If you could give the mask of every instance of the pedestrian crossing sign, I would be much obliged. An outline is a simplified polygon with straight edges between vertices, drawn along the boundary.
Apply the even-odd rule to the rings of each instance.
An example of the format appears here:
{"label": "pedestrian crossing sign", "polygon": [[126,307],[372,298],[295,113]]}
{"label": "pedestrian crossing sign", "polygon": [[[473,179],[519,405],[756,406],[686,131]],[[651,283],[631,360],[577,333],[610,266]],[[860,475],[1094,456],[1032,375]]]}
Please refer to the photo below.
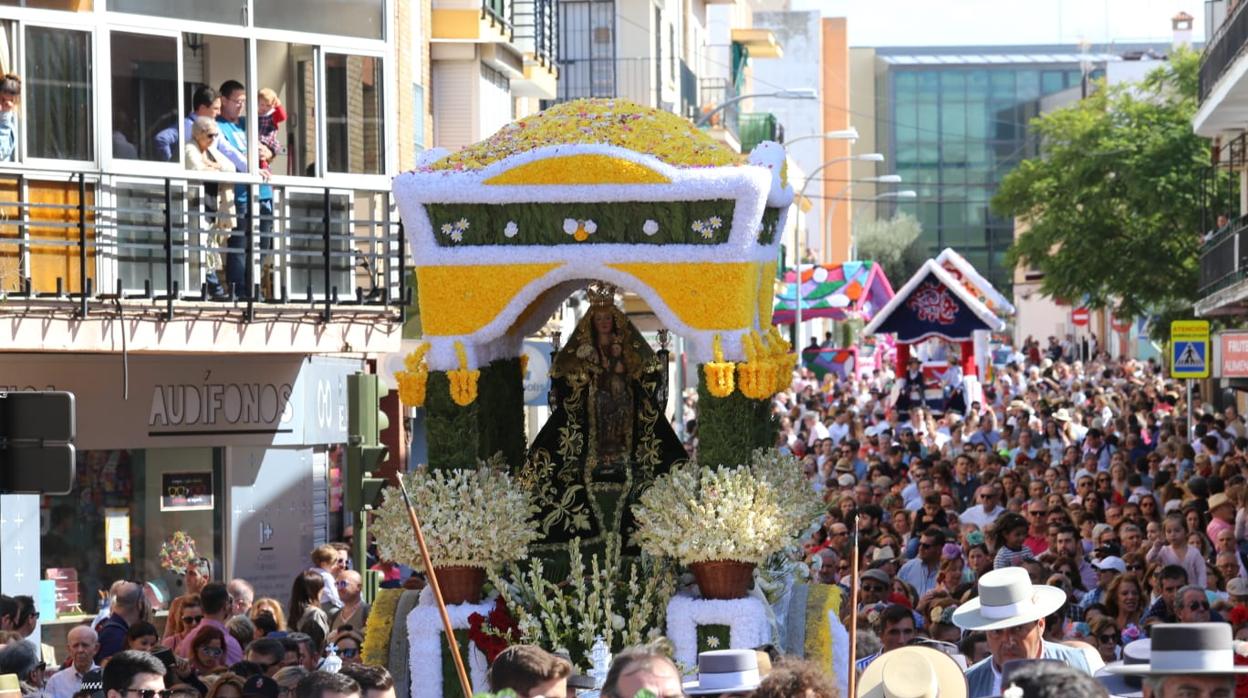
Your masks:
{"label": "pedestrian crossing sign", "polygon": [[1207,321],[1174,321],[1171,327],[1171,350],[1170,373],[1173,378],[1209,378],[1209,326]]}

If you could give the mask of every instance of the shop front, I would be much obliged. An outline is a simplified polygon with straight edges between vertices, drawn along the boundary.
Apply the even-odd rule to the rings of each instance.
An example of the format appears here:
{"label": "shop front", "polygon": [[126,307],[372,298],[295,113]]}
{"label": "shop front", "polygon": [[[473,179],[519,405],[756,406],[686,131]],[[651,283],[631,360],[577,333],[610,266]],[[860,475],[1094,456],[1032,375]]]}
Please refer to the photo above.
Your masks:
{"label": "shop front", "polygon": [[[150,581],[165,602],[181,593],[181,580],[162,553],[188,538],[194,541],[195,553],[212,561],[215,578],[244,577],[256,585],[257,595],[286,599],[293,576],[304,568],[313,546],[341,535],[341,498],[331,495],[347,433],[346,376],[363,368],[362,360],[291,355],[216,356],[177,356],[59,355],[6,355],[0,363],[0,390],[67,390],[77,399],[77,470],[74,490],[68,496],[4,497],[0,509],[7,554],[0,575],[6,593],[43,594],[41,614],[45,643],[59,635],[53,628],[97,611],[102,594],[115,579]],[[38,526],[15,529],[5,512],[37,511]],[[10,559],[8,545],[20,545],[22,553]],[[59,576],[56,584],[38,583]]]}

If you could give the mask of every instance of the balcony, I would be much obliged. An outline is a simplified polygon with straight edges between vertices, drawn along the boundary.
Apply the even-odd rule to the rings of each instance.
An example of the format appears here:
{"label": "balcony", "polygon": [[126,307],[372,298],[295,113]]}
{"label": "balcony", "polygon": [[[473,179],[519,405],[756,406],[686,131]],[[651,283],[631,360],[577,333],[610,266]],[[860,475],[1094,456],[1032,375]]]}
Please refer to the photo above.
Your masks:
{"label": "balcony", "polygon": [[682,62],[668,58],[656,59],[650,57],[613,59],[562,59],[558,62],[559,74],[557,102],[586,98],[615,98],[626,99],[644,106],[674,111],[693,107],[686,101],[692,95],[685,85],[687,69]]}
{"label": "balcony", "polygon": [[[710,120],[704,127],[708,128],[711,135],[721,140],[735,150],[740,150],[741,139],[740,132],[740,116],[739,103],[733,103],[712,115]],[[709,113],[719,105],[737,96],[737,89],[729,78],[701,78],[700,83],[700,113]]]}
{"label": "balcony", "polygon": [[515,46],[522,53],[524,64],[523,77],[512,81],[512,93],[518,96],[546,99],[553,99],[557,97],[558,24],[558,0],[513,0],[511,7]]}
{"label": "balcony", "polygon": [[1248,2],[1238,2],[1230,10],[1228,15],[1208,40],[1202,55],[1199,76],[1199,107],[1193,121],[1196,132],[1203,136],[1214,137],[1225,131],[1242,129],[1248,121],[1248,59],[1244,55],[1244,49],[1248,44]]}
{"label": "balcony", "polygon": [[[138,351],[217,351],[303,353],[388,350],[398,344],[409,294],[404,267],[405,243],[389,191],[274,184],[271,217],[254,206],[244,215],[218,223],[216,189],[236,186],[221,177],[200,179],[76,173],[68,183],[62,175],[0,172],[0,318],[0,345],[9,350]],[[234,261],[243,276],[236,285],[227,283],[223,266]],[[260,185],[248,185],[254,202]]]}
{"label": "balcony", "polygon": [[514,39],[512,20],[512,0],[435,0],[432,11],[431,41],[436,42],[469,43],[511,43]]}
{"label": "balcony", "polygon": [[741,153],[748,153],[761,142],[768,141],[783,142],[783,127],[773,113],[744,113],[739,116],[739,130],[741,149]]}

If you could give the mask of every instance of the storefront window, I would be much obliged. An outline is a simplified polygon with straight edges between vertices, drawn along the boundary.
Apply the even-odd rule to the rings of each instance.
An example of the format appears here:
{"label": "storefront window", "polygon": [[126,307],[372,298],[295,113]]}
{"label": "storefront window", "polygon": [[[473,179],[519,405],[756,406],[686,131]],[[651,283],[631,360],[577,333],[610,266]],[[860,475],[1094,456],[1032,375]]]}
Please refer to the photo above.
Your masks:
{"label": "storefront window", "polygon": [[92,104],[93,100],[91,36],[89,32],[31,26],[25,30],[25,50],[27,74],[24,81],[25,94],[22,118],[27,131],[27,152],[30,157],[76,160],[92,160],[94,156]]}
{"label": "storefront window", "polygon": [[181,19],[242,25],[246,15],[246,0],[214,0],[207,2],[200,0],[108,0],[107,9],[111,11],[166,17],[175,17]]}
{"label": "storefront window", "polygon": [[[43,522],[41,541],[43,568],[74,569],[77,580],[58,603],[58,615],[73,611],[95,613],[100,603],[99,591],[106,590],[115,580],[130,579],[154,583],[166,601],[182,593],[180,576],[160,567],[160,548],[175,532],[183,531],[194,539],[198,555],[212,559],[217,570],[222,550],[214,532],[218,515],[221,468],[214,461],[213,448],[180,449],[96,450],[78,452],[75,489],[69,496],[45,497],[40,511]],[[195,483],[208,483],[212,495],[193,501],[182,493],[191,491]]]}
{"label": "storefront window", "polygon": [[179,112],[178,53],[178,38],[117,32],[111,35],[112,95],[112,150],[114,158],[167,161],[169,146],[159,147],[158,136],[168,130],[172,138],[172,144],[176,149],[178,128],[182,118]]}
{"label": "storefront window", "polygon": [[384,0],[254,0],[255,22],[257,27],[375,39],[383,39],[384,15]]}
{"label": "storefront window", "polygon": [[382,112],[382,85],[381,60],[377,58],[338,54],[327,54],[325,60],[326,142],[328,171],[358,174],[380,174],[384,168],[384,154]]}

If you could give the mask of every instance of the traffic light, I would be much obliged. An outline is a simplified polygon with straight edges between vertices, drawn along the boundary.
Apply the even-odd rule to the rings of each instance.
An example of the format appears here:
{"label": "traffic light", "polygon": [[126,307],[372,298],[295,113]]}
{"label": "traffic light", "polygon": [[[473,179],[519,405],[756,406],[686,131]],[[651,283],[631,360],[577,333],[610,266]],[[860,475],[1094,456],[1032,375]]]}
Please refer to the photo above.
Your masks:
{"label": "traffic light", "polygon": [[0,393],[0,492],[66,495],[72,490],[75,477],[75,448],[73,444],[76,435],[75,402],[73,393],[58,391]]}
{"label": "traffic light", "polygon": [[345,507],[349,511],[358,513],[371,507],[376,501],[385,480],[374,476],[374,472],[388,459],[388,448],[381,443],[381,434],[388,426],[388,419],[380,406],[380,400],[389,391],[380,383],[378,375],[357,373],[348,377],[348,401],[349,405],[347,463],[344,485]]}

